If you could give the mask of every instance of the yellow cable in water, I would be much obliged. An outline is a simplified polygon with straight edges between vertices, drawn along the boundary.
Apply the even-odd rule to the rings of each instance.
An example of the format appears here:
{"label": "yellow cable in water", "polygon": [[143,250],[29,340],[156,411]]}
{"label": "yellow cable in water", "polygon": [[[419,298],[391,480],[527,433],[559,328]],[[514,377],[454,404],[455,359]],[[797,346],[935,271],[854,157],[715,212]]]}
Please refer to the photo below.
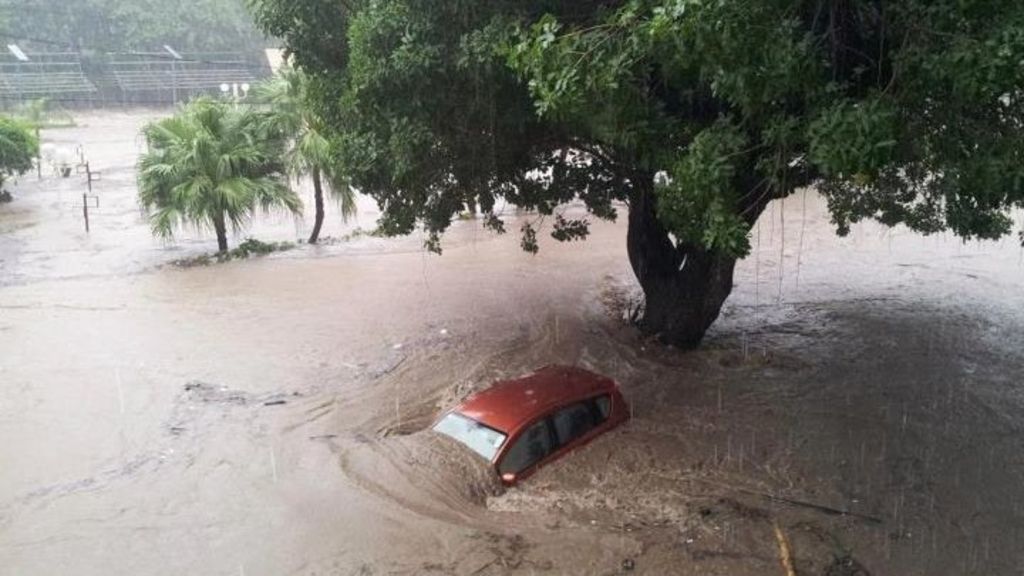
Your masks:
{"label": "yellow cable in water", "polygon": [[779,547],[780,560],[785,572],[785,576],[796,576],[793,564],[790,547],[782,531],[777,522],[773,522],[774,531]]}

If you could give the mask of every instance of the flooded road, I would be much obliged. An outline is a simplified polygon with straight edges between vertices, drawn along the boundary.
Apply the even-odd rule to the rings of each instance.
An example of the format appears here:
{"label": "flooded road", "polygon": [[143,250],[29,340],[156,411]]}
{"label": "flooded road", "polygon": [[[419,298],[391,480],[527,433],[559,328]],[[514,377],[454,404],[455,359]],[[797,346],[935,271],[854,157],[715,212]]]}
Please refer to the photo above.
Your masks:
{"label": "flooded road", "polygon": [[[0,574],[201,574],[245,575],[402,574],[783,574],[775,528],[788,540],[799,575],[1019,575],[1024,555],[1024,269],[1019,242],[969,243],[862,224],[848,238],[835,238],[819,197],[802,192],[769,208],[754,232],[755,251],[737,270],[737,289],[701,351],[683,354],[642,339],[622,321],[636,294],[625,252],[625,224],[596,223],[588,242],[568,246],[545,240],[537,257],[522,252],[515,235],[493,236],[472,220],[455,223],[441,258],[423,253],[420,238],[387,240],[365,237],[238,262],[180,270],[167,262],[216,248],[210,237],[186,229],[173,246],[152,239],[134,201],[135,132],[151,114],[127,113],[84,117],[79,128],[49,131],[45,140],[69,146],[85,140],[101,203],[86,237],[79,213],[83,179],[21,178],[12,204],[0,205],[0,556]],[[634,410],[632,422],[504,493],[473,458],[424,430],[438,414],[475,389],[553,362],[583,365],[618,379]],[[309,227],[303,220],[276,216],[258,220],[249,234],[264,240],[297,240]],[[373,225],[376,209],[364,201],[359,221],[343,227],[329,216],[325,233],[338,237]]]}

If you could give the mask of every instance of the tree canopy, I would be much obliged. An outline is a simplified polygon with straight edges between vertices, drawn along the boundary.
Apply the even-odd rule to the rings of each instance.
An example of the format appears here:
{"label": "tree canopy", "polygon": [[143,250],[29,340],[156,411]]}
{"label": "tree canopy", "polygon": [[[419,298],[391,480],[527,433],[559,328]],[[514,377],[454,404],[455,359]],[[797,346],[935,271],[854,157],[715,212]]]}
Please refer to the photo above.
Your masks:
{"label": "tree canopy", "polygon": [[[1016,0],[753,0],[507,1],[351,0],[343,3],[249,0],[260,24],[281,39],[318,83],[313,95],[336,140],[354,185],[381,203],[383,231],[399,235],[422,225],[434,250],[453,216],[471,202],[481,206],[492,229],[503,231],[505,222],[493,210],[499,198],[551,218],[553,236],[561,241],[586,237],[587,221],[562,217],[560,205],[580,199],[595,218],[616,218],[615,200],[629,205],[628,255],[647,300],[641,328],[684,347],[698,343],[731,290],[734,261],[750,252],[749,231],[770,200],[787,197],[799,186],[815,185],[825,195],[839,234],[865,217],[927,233],[949,230],[965,238],[997,238],[1013,232],[1012,211],[1024,206],[1024,6]],[[536,251],[536,226],[530,221],[522,226],[524,248]]]}
{"label": "tree canopy", "polygon": [[[520,35],[509,60],[528,82],[539,113],[571,121],[600,142],[643,149],[655,166],[672,176],[658,194],[658,216],[674,236],[742,257],[749,250],[748,231],[737,208],[748,193],[776,199],[790,194],[794,184],[814,183],[825,194],[839,232],[844,234],[852,223],[867,217],[929,233],[948,229],[965,238],[998,238],[1012,231],[1011,209],[1024,207],[1024,93],[1024,6],[1014,1],[793,2],[771,1],[708,2],[678,0],[628,3],[584,30],[545,16]],[[757,183],[736,186],[735,175],[752,173]]]}

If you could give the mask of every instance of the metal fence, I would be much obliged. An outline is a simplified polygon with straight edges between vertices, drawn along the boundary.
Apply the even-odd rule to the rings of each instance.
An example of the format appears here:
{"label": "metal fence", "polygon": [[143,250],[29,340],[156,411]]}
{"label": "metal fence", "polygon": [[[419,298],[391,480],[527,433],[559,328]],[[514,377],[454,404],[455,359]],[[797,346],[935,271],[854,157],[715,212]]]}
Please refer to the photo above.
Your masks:
{"label": "metal fence", "polygon": [[91,101],[97,93],[97,87],[84,73],[80,56],[76,53],[34,53],[29,60],[24,60],[12,54],[0,57],[0,102],[7,104],[42,98],[63,101]]}
{"label": "metal fence", "polygon": [[180,54],[169,49],[164,52],[140,52],[105,54],[85,56],[79,53],[15,53],[0,55],[0,107],[9,108],[23,102],[44,98],[71,107],[125,105],[169,105],[189,100],[200,94],[221,94],[223,86],[237,90],[237,86],[254,83],[270,74],[270,68],[264,54],[224,53]]}
{"label": "metal fence", "polygon": [[200,54],[182,55],[179,59],[166,53],[132,53],[110,55],[109,70],[124,102],[155,103],[175,103],[203,94],[215,94],[220,92],[222,85],[251,84],[268,74],[269,69],[266,64],[252,61],[239,54]]}

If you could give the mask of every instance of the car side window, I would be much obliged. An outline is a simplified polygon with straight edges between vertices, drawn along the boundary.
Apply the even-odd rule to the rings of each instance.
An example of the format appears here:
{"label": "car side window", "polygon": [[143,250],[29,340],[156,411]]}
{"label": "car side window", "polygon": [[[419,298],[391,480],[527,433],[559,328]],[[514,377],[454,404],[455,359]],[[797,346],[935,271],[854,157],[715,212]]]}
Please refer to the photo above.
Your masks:
{"label": "car side window", "polygon": [[529,428],[515,441],[499,464],[499,470],[500,474],[511,473],[517,473],[529,467],[549,454],[552,449],[552,444],[547,419],[542,419]]}
{"label": "car side window", "polygon": [[587,402],[580,402],[563,409],[556,413],[553,418],[556,435],[559,445],[564,445],[585,434],[595,427],[597,423],[594,418],[594,414]]}
{"label": "car side window", "polygon": [[611,400],[609,395],[605,395],[594,399],[594,402],[598,412],[599,417],[602,422],[609,417],[611,409]]}

